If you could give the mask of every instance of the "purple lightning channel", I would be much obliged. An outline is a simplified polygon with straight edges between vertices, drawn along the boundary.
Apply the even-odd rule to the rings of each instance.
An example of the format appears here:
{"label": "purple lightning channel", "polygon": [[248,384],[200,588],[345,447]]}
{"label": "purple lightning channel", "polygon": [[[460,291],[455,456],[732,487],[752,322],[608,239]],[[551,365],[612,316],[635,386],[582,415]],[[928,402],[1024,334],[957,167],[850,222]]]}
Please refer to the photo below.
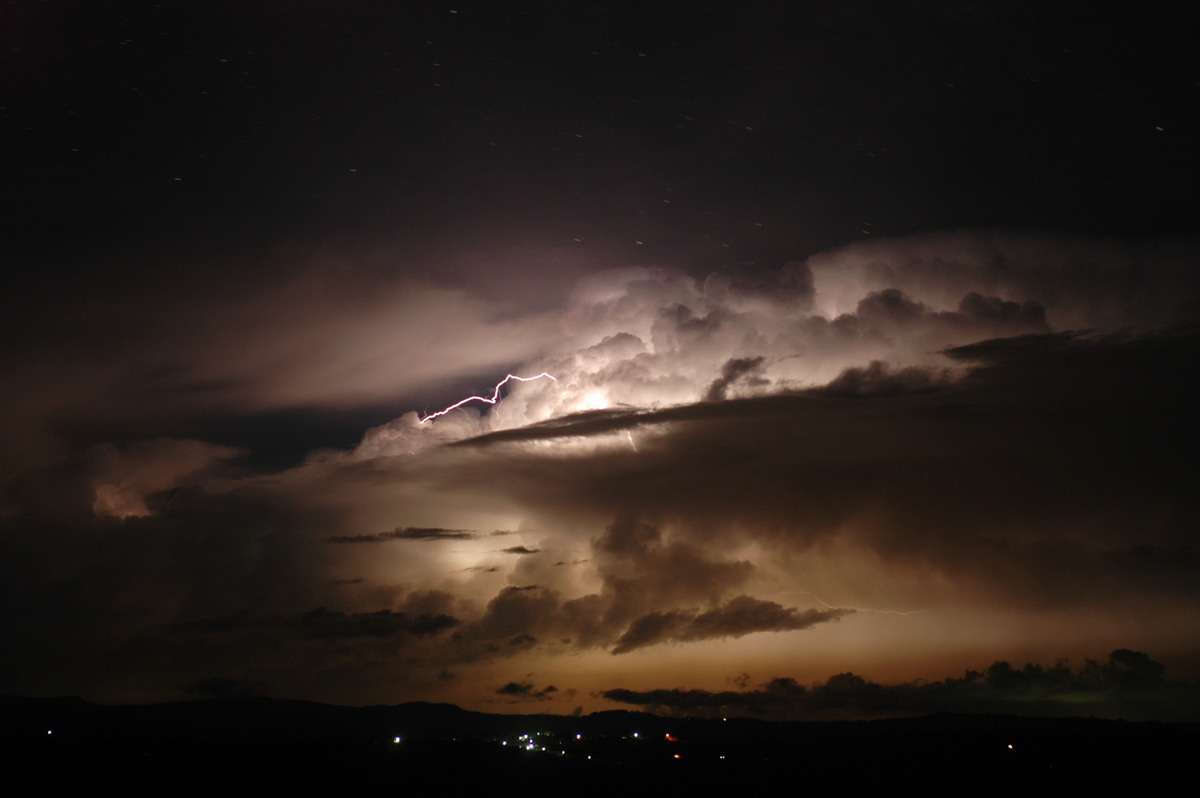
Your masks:
{"label": "purple lightning channel", "polygon": [[508,373],[505,378],[496,384],[492,396],[488,397],[475,395],[463,399],[443,409],[420,418],[421,423],[444,415],[472,401],[479,401],[493,405],[498,404],[501,388],[511,380],[523,382],[529,382],[544,378],[557,382],[556,378],[547,372],[543,372],[534,376],[524,377]]}

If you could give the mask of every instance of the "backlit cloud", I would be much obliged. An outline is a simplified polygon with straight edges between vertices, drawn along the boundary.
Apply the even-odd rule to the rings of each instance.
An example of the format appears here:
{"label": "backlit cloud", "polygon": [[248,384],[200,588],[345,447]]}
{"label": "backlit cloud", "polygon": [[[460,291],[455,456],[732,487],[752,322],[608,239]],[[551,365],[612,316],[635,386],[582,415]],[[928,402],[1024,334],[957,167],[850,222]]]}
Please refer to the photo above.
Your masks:
{"label": "backlit cloud", "polygon": [[[666,266],[593,267],[563,291],[558,304],[419,281],[301,272],[252,319],[241,300],[221,305],[215,288],[194,301],[228,314],[228,330],[173,319],[168,301],[142,322],[170,346],[116,337],[95,342],[108,357],[72,367],[85,377],[76,400],[13,415],[58,440],[8,464],[0,558],[5,638],[29,642],[0,656],[5,691],[57,691],[84,682],[95,696],[152,697],[258,691],[331,700],[368,701],[381,690],[484,705],[499,695],[554,704],[571,690],[599,697],[616,662],[636,679],[606,698],[662,707],[764,707],[795,693],[805,705],[865,713],[934,705],[932,688],[909,687],[903,701],[833,700],[942,667],[964,667],[982,657],[1086,656],[1098,646],[1130,646],[1187,668],[1198,595],[1188,364],[1197,360],[1196,291],[1181,244],[1139,245],[965,233],[862,244],[770,268],[745,264],[701,276]],[[242,448],[201,440],[190,420],[203,413],[341,407],[424,391],[348,448],[318,450],[288,468],[252,470]],[[794,676],[752,690],[708,692],[749,655]],[[163,438],[116,435],[150,423],[119,398],[132,391],[138,369]],[[487,395],[505,374],[545,373],[556,379],[508,383],[495,406],[477,402],[422,420],[466,395]],[[686,695],[662,694],[652,670],[658,660],[673,662]],[[800,684],[864,661],[874,673],[801,689]],[[18,385],[39,382],[32,357],[15,365]],[[92,424],[115,402],[129,423]],[[944,690],[991,691],[990,675]],[[74,451],[64,430],[97,430]]]}

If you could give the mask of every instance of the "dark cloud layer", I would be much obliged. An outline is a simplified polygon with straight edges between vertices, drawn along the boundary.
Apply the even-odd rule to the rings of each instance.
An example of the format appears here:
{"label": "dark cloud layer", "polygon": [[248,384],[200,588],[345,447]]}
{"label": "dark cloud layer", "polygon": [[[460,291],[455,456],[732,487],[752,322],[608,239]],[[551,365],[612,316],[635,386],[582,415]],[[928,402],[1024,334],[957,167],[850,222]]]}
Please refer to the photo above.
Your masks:
{"label": "dark cloud layer", "polygon": [[478,533],[468,530],[456,529],[403,527],[387,532],[368,535],[333,536],[325,538],[325,542],[338,543],[362,543],[381,542],[393,540],[468,540],[479,537]]}
{"label": "dark cloud layer", "polygon": [[774,602],[762,601],[743,595],[731,599],[723,605],[703,612],[680,610],[650,613],[637,618],[616,642],[613,653],[619,654],[666,641],[684,642],[729,637],[738,637],[760,631],[793,631],[807,628],[816,624],[838,619],[854,611],[846,609],[799,611],[795,608],[786,608]]}
{"label": "dark cloud layer", "polygon": [[1087,713],[1127,714],[1132,719],[1168,716],[1179,720],[1192,719],[1200,705],[1200,686],[1193,682],[1167,681],[1164,667],[1142,652],[1118,648],[1104,662],[1088,659],[1077,669],[1062,659],[1049,668],[1029,662],[1019,669],[1004,661],[996,661],[984,671],[969,670],[960,677],[896,684],[883,684],[846,672],[805,687],[791,678],[775,678],[756,688],[713,692],[681,689],[630,690],[609,688],[601,693],[606,700],[668,713],[693,716],[749,715],[777,719],[815,719],[846,716],[869,717],[969,712],[1059,716]]}
{"label": "dark cloud layer", "polygon": [[505,696],[520,700],[529,700],[542,701],[551,699],[559,689],[553,685],[549,685],[544,688],[537,690],[533,684],[528,682],[509,682],[494,691],[498,695]]}
{"label": "dark cloud layer", "polygon": [[[576,506],[620,509],[676,528],[692,530],[709,545],[733,542],[732,533],[803,550],[832,535],[850,536],[890,557],[934,566],[975,594],[993,594],[1021,604],[1093,603],[1127,590],[1177,596],[1191,594],[1194,498],[1187,485],[1193,477],[1189,376],[1181,365],[1195,359],[1200,338],[1188,328],[1151,335],[1044,334],[999,339],[947,350],[950,358],[970,365],[960,378],[876,366],[848,373],[820,390],[643,412],[621,410],[587,413],[463,442],[471,448],[635,433],[636,451],[616,445],[571,464],[570,476],[546,472],[516,449],[507,454],[523,465],[498,478],[505,488],[534,500],[534,486],[556,485],[555,496],[566,490]],[[637,546],[622,536],[600,546],[601,554]],[[701,564],[691,569],[700,585],[719,578]],[[733,580],[738,570],[720,565],[718,570]],[[653,567],[669,572],[670,557]]]}
{"label": "dark cloud layer", "polygon": [[194,622],[174,627],[171,634],[237,634],[243,632],[268,629],[281,631],[302,638],[318,639],[329,638],[387,638],[404,635],[422,637],[437,634],[458,625],[459,621],[449,615],[424,613],[414,616],[401,612],[382,610],[372,613],[348,613],[331,610],[323,606],[293,616],[278,618],[261,618],[243,615]]}

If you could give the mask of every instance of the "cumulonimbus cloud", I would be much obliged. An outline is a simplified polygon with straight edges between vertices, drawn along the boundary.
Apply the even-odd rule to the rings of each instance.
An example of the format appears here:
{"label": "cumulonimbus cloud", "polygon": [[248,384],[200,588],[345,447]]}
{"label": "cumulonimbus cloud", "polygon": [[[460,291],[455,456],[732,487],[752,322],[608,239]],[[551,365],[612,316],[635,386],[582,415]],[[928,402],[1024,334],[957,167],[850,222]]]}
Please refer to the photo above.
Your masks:
{"label": "cumulonimbus cloud", "polygon": [[[432,674],[504,660],[618,652],[625,663],[657,645],[698,652],[721,637],[766,647],[778,634],[833,635],[874,617],[849,605],[985,614],[1017,613],[1051,635],[1075,633],[1063,617],[1085,613],[1095,627],[1130,633],[1130,602],[1139,606],[1139,649],[1170,641],[1200,603],[1195,546],[1190,371],[1199,350],[1194,279],[1181,277],[1179,252],[1165,245],[1108,249],[1096,244],[950,235],[848,248],[787,265],[698,278],[679,270],[638,267],[602,270],[579,281],[561,304],[508,305],[507,316],[464,288],[420,319],[448,336],[423,356],[478,344],[472,358],[440,371],[414,373],[405,390],[486,371],[482,391],[506,373],[554,372],[558,381],[516,384],[497,406],[465,407],[423,424],[415,410],[369,430],[354,450],[316,453],[297,467],[261,474],[237,466],[237,450],[187,437],[92,445],[10,480],[0,508],[0,594],[8,638],[41,641],[36,659],[0,654],[14,686],[71,667],[96,673],[128,663],[170,662],[204,621],[245,617],[241,625],[208,629],[210,670],[180,680],[184,685],[233,673],[239,657],[263,663],[254,685],[280,679],[299,651],[336,670],[354,647],[380,684],[398,672]],[[330,406],[400,390],[391,372],[374,382],[358,373],[371,362],[387,372],[392,359],[338,355],[338,347],[369,337],[373,312],[354,319],[339,299],[327,320],[334,333],[311,363],[259,357],[274,345],[260,341],[223,367],[203,345],[179,350],[197,363],[155,375],[217,375],[224,381],[192,403],[252,394],[254,412],[296,403]],[[509,329],[540,330],[493,349],[488,342]],[[122,506],[98,503],[100,485],[117,486]],[[426,635],[409,626],[422,616],[445,619]],[[97,645],[76,643],[79,628],[96,629]],[[286,378],[269,391],[256,380],[278,373]],[[834,605],[797,606],[800,594]],[[492,528],[514,536],[497,547]],[[332,362],[353,372],[341,383]]]}

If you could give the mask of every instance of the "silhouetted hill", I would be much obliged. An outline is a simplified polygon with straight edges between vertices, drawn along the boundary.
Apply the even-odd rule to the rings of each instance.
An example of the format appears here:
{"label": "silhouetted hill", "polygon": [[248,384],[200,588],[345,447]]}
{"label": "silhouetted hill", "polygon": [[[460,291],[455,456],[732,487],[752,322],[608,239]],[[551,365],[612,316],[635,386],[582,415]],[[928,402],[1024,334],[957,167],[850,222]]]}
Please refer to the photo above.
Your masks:
{"label": "silhouetted hill", "polygon": [[780,782],[796,787],[883,788],[908,784],[936,793],[967,789],[988,794],[1040,784],[1049,787],[1165,785],[1188,768],[1200,741],[1200,726],[1081,718],[1045,719],[990,715],[941,715],[919,718],[838,722],[773,722],[749,719],[677,719],[619,710],[583,716],[485,714],[445,704],[413,703],[391,706],[347,707],[275,699],[243,698],[133,706],[101,706],[73,698],[37,699],[0,696],[0,736],[9,775],[35,776],[45,788],[115,786],[130,794],[219,789],[226,795],[287,788],[334,790],[382,787],[483,788],[523,785],[522,791],[548,795],[573,784],[635,793],[692,788],[756,789]]}

